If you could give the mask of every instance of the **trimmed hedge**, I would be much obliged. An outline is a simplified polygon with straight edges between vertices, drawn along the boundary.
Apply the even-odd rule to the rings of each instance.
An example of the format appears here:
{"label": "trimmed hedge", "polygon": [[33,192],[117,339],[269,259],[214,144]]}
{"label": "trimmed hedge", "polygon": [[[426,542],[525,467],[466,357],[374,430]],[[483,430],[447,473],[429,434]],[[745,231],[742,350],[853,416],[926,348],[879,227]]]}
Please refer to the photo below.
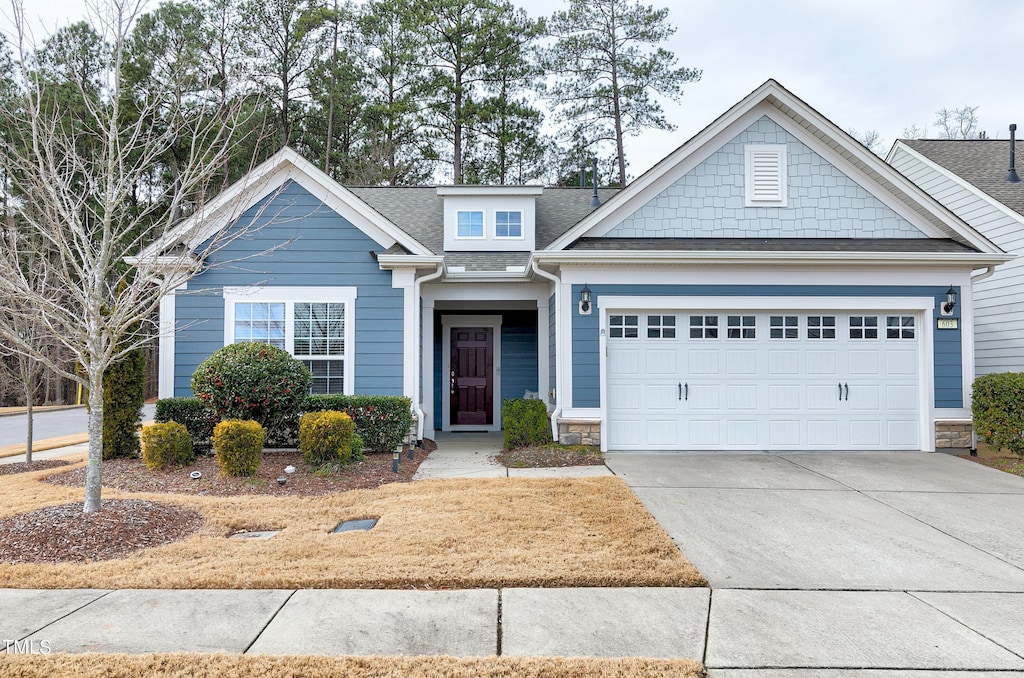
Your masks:
{"label": "trimmed hedge", "polygon": [[346,463],[351,460],[354,425],[351,417],[342,412],[327,410],[307,413],[300,418],[299,431],[299,448],[306,460],[313,464],[322,464],[330,462]]}
{"label": "trimmed hedge", "polygon": [[212,446],[213,430],[218,421],[214,412],[203,404],[198,398],[188,397],[161,399],[157,401],[154,420],[158,423],[176,422],[183,425],[187,429],[194,451],[209,452]]}
{"label": "trimmed hedge", "polygon": [[402,444],[411,427],[412,420],[410,399],[404,396],[318,395],[306,396],[301,408],[303,412],[313,412],[327,410],[343,412],[351,417],[355,425],[356,432],[368,450],[375,453],[389,453]]}
{"label": "trimmed hedge", "polygon": [[502,404],[502,419],[504,431],[504,446],[508,449],[551,443],[552,439],[549,418],[545,401],[534,399],[503,399]]}
{"label": "trimmed hedge", "polygon": [[143,460],[148,469],[157,470],[169,465],[174,466],[183,466],[191,463],[194,459],[193,449],[189,434],[185,426],[177,422],[167,422],[165,423],[156,423],[143,427],[140,435],[142,455]]}
{"label": "trimmed hedge", "polygon": [[1024,459],[1024,373],[1010,372],[984,375],[976,378],[973,383],[972,404],[973,427],[976,434],[986,443],[998,449],[1006,449]]}
{"label": "trimmed hedge", "polygon": [[102,456],[104,460],[122,457],[138,457],[140,453],[140,445],[138,435],[141,419],[141,409],[144,405],[145,359],[142,349],[134,349],[107,368],[103,375],[103,409]]}
{"label": "trimmed hedge", "polygon": [[214,427],[213,445],[218,463],[224,474],[234,476],[254,476],[259,469],[265,436],[264,430],[257,421],[230,419],[219,423]]}

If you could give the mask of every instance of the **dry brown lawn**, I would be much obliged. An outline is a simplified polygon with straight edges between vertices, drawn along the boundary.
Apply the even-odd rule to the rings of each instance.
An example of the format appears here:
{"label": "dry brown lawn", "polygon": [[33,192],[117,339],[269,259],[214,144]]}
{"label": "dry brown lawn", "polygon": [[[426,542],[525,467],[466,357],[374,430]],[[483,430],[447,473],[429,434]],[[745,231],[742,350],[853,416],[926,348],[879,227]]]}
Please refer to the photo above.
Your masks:
{"label": "dry brown lawn", "polygon": [[[104,498],[141,499],[188,506],[205,518],[199,531],[177,542],[137,552],[121,559],[78,563],[0,563],[0,588],[442,588],[612,586],[700,586],[706,583],[625,484],[615,476],[580,479],[426,480],[314,497],[211,497],[134,493],[104,489]],[[39,481],[54,470],[0,477],[0,518],[82,499],[82,490]],[[329,533],[340,521],[378,516],[379,522],[371,532]],[[277,537],[268,541],[227,539],[235,531],[281,529]]]}
{"label": "dry brown lawn", "polygon": [[237,655],[215,654],[164,654],[136,655],[88,653],[84,654],[26,655],[0,655],[0,672],[7,678],[48,678],[52,676],[69,676],[99,678],[132,678],[156,675],[172,678],[220,678],[225,675],[240,678],[311,677],[345,676],[349,678],[578,678],[641,678],[648,677],[699,678],[705,675],[699,662],[683,659],[601,658],[528,658],[506,657],[472,658],[432,657],[350,657]]}

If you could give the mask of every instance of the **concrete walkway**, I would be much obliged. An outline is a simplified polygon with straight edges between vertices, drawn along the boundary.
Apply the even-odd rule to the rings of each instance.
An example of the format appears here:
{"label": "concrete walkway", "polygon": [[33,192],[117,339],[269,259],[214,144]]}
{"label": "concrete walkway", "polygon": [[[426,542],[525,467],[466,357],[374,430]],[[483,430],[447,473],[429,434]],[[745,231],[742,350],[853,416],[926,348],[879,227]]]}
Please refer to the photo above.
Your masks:
{"label": "concrete walkway", "polygon": [[502,433],[444,433],[438,432],[435,441],[438,446],[418,468],[414,480],[435,478],[559,477],[568,478],[613,475],[606,465],[577,466],[550,468],[506,468],[493,459],[500,452],[503,445]]}

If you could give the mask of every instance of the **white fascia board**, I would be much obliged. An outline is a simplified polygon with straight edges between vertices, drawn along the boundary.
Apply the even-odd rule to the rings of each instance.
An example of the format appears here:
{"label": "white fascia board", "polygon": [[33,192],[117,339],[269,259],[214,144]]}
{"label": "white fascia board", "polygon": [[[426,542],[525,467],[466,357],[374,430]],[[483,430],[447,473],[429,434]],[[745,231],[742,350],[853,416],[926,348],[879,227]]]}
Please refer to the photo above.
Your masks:
{"label": "white fascia board", "polygon": [[391,270],[407,268],[412,268],[416,269],[425,268],[436,268],[444,263],[444,256],[436,255],[408,255],[400,254],[390,255],[378,254],[377,259],[379,267],[383,270]]}
{"label": "white fascia board", "polygon": [[945,178],[953,181],[979,199],[1006,216],[1013,219],[1024,226],[1024,216],[1013,210],[964,179],[944,166],[937,163],[908,146],[897,140],[885,161],[891,164],[898,152],[903,152],[918,162],[930,168]]}
{"label": "white fascia board", "polygon": [[436,194],[440,196],[450,195],[455,196],[477,196],[542,195],[544,186],[530,186],[526,185],[518,186],[466,185],[453,185],[449,186],[436,186]]}
{"label": "white fascia board", "polygon": [[831,263],[860,264],[872,267],[882,261],[890,264],[897,263],[911,265],[994,265],[1014,259],[1015,255],[1003,253],[936,253],[930,252],[908,253],[874,252],[805,252],[681,251],[589,251],[537,252],[534,256],[538,263],[549,263],[563,266],[577,264],[636,265],[668,265],[686,263],[703,264],[754,263],[777,264],[792,263],[796,264]]}

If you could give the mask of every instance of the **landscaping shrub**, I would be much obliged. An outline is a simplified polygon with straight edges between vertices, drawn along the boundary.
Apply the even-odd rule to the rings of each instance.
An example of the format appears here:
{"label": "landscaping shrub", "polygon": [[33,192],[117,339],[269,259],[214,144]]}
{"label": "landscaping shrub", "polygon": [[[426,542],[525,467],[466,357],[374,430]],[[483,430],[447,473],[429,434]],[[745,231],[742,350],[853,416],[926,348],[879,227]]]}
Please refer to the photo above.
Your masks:
{"label": "landscaping shrub", "polygon": [[234,476],[254,476],[261,464],[261,455],[265,437],[264,429],[258,422],[251,420],[228,419],[217,424],[214,429],[213,446],[219,466],[224,474]]}
{"label": "landscaping shrub", "polygon": [[108,367],[103,376],[103,426],[102,437],[103,443],[102,456],[104,460],[120,457],[138,457],[140,453],[140,445],[137,435],[141,419],[141,409],[144,403],[145,359],[142,349],[135,349]]}
{"label": "landscaping shrub", "polygon": [[221,419],[251,419],[272,432],[282,423],[296,415],[311,386],[312,377],[307,367],[283,350],[263,343],[246,342],[224,346],[199,365],[192,378],[191,385],[193,393]]}
{"label": "landscaping shrub", "polygon": [[976,433],[984,442],[998,449],[1006,449],[1024,459],[1024,373],[1010,372],[984,375],[976,378],[973,383],[972,406],[973,426]]}
{"label": "landscaping shrub", "polygon": [[356,433],[354,433],[351,440],[351,461],[363,461],[365,458],[364,454],[365,444],[362,438]]}
{"label": "landscaping shrub", "polygon": [[546,404],[542,400],[530,399],[503,399],[502,404],[502,419],[504,430],[504,446],[508,449],[550,443],[552,438]]}
{"label": "landscaping shrub", "polygon": [[196,452],[209,452],[212,445],[213,430],[218,420],[214,412],[203,404],[198,398],[189,397],[161,399],[157,401],[154,420],[158,423],[176,422],[185,426],[191,440],[193,448]]}
{"label": "landscaping shrub", "polygon": [[147,467],[154,470],[163,468],[167,466],[183,466],[191,463],[194,459],[193,449],[189,433],[185,426],[177,422],[156,423],[143,427],[140,437],[141,441],[142,458]]}
{"label": "landscaping shrub", "polygon": [[408,433],[412,422],[411,411],[411,400],[403,396],[380,396],[312,395],[306,397],[302,405],[302,412],[311,412],[329,410],[344,412],[352,418],[356,432],[363,441],[364,448],[375,453],[387,453],[400,446]]}
{"label": "landscaping shrub", "polygon": [[331,462],[347,463],[352,458],[352,445],[354,434],[354,425],[352,419],[345,413],[334,411],[321,411],[304,414],[300,419],[299,432],[299,448],[306,460],[313,464],[321,464]]}

